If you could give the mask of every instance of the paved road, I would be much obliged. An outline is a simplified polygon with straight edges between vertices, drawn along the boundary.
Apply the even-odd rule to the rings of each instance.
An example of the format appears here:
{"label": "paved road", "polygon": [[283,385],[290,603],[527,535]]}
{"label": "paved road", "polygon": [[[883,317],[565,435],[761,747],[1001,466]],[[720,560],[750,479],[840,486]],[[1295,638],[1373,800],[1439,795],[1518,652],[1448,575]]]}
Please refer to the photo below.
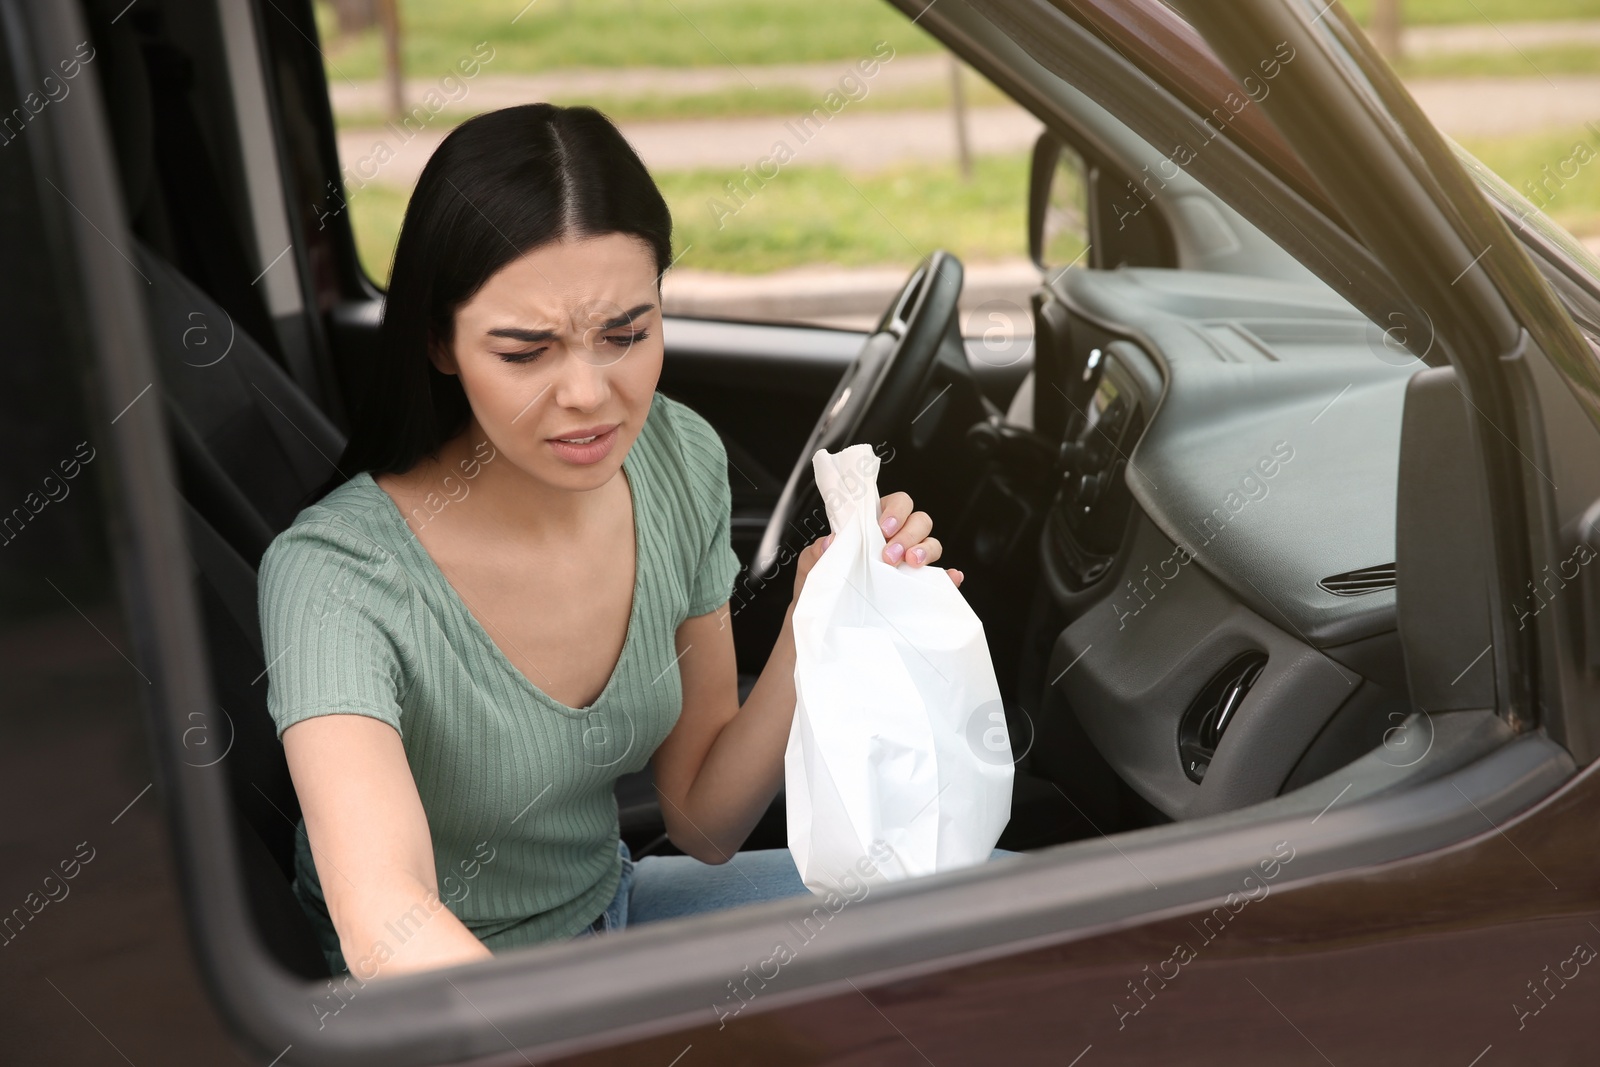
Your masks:
{"label": "paved road", "polygon": [[1402,50],[1414,55],[1455,53],[1464,54],[1547,47],[1600,45],[1600,20],[1560,20],[1513,23],[1495,23],[1485,20],[1457,25],[1409,27],[1402,33]]}
{"label": "paved road", "polygon": [[1564,129],[1600,121],[1600,75],[1551,75],[1550,77],[1415,79],[1407,84],[1413,96],[1432,121],[1446,133],[1454,137],[1509,135],[1534,132],[1542,128]]}

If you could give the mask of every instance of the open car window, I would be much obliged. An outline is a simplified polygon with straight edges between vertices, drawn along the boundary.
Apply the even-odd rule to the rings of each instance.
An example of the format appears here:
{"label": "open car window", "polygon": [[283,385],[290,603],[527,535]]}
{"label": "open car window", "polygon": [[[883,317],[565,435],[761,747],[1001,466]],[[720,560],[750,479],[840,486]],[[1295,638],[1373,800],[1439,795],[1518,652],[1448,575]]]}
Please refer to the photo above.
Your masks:
{"label": "open car window", "polygon": [[[381,19],[349,19],[319,4],[319,28],[345,189],[321,210],[329,221],[346,210],[365,273],[383,289],[407,197],[422,164],[439,140],[464,119],[491,108],[542,101],[595,106],[619,124],[650,170],[674,214],[673,264],[663,280],[668,314],[705,319],[869,329],[916,263],[937,246],[961,256],[969,274],[962,319],[970,335],[993,334],[997,314],[1008,332],[1026,324],[1027,293],[1035,278],[1026,258],[1024,214],[1028,150],[1040,127],[1036,119],[918,26],[884,4],[827,1],[823,6],[787,1],[758,8],[769,29],[751,33],[757,5],[742,3],[640,12],[638,17],[567,3],[532,4],[509,25],[470,5],[408,10],[395,35],[396,72],[384,63],[388,27]],[[589,43],[601,36],[610,43],[603,57]],[[775,51],[776,32],[788,43]]]}

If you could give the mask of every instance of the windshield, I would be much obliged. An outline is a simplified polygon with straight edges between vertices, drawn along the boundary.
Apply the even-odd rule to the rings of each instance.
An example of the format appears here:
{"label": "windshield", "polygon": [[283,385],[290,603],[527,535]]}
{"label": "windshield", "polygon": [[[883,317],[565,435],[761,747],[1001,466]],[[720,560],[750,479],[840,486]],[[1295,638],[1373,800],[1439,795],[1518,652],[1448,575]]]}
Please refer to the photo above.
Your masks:
{"label": "windshield", "polygon": [[[1091,26],[1155,80],[1206,114],[1229,94],[1246,91],[1183,16],[1163,0],[1054,0],[1057,6]],[[1544,270],[1559,266],[1600,300],[1600,259],[1499,175],[1446,135],[1445,140],[1488,199],[1497,206]],[[1275,126],[1265,121],[1232,123],[1223,133],[1292,184],[1336,223],[1344,220]],[[1353,61],[1344,66],[1361,81],[1374,101],[1379,96]],[[1325,21],[1319,27],[1341,53],[1346,49]],[[1570,308],[1564,289],[1557,289]]]}
{"label": "windshield", "polygon": [[1557,252],[1586,275],[1592,288],[1600,288],[1600,260],[1569,232],[1557,224],[1506,181],[1452,139],[1446,136],[1447,142],[1482,191],[1513,220],[1518,236],[1526,241],[1529,236],[1540,238],[1551,251]]}

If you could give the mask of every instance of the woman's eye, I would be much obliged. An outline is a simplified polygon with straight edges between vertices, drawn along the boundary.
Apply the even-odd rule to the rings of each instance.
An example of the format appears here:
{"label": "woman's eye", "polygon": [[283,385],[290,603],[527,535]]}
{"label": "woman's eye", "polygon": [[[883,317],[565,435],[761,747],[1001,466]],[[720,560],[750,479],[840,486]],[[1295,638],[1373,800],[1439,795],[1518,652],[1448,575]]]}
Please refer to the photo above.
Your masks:
{"label": "woman's eye", "polygon": [[543,347],[529,352],[517,353],[496,353],[501,360],[510,363],[523,363],[530,362],[542,354],[545,350]]}
{"label": "woman's eye", "polygon": [[632,333],[606,336],[601,339],[614,346],[623,347],[629,347],[638,342],[648,338],[649,332],[642,330]]}

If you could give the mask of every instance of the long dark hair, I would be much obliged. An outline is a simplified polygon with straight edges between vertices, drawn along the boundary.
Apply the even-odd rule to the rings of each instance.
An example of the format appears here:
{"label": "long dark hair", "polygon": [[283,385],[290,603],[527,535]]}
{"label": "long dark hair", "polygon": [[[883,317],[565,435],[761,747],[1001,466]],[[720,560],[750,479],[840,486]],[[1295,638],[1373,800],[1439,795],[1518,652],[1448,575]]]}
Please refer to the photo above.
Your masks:
{"label": "long dark hair", "polygon": [[378,354],[362,395],[351,398],[352,432],[334,475],[306,501],[312,503],[359,471],[403,473],[467,426],[471,409],[458,377],[439,372],[428,358],[430,345],[451,345],[455,312],[500,268],[539,246],[559,238],[624,233],[644,239],[653,250],[658,281],[671,262],[671,220],[668,207],[640,158],[608,118],[592,107],[537,103],[510,107],[469,118],[446,136],[425,165],[408,205],[396,247],[379,336]]}

